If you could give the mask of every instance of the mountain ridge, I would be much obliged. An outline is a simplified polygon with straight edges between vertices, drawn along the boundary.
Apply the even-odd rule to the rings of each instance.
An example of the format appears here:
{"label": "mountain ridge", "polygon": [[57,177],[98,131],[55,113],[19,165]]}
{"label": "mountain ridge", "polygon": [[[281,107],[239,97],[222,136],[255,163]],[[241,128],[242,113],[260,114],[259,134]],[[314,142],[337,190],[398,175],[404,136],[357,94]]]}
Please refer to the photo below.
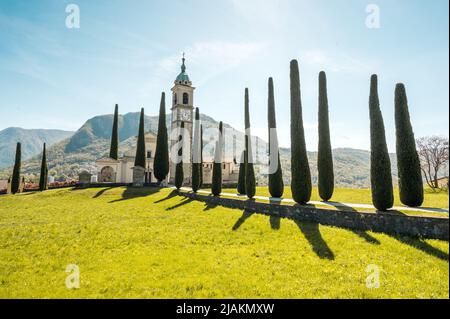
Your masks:
{"label": "mountain ridge", "polygon": [[[75,132],[70,136],[48,147],[47,152],[49,174],[55,176],[56,179],[76,178],[81,170],[96,171],[95,160],[108,155],[109,151],[113,114],[105,114],[90,118]],[[362,187],[370,187],[370,151],[347,148],[335,148],[333,152],[336,186],[361,188]],[[139,117],[140,112],[131,112],[119,116],[119,156],[136,146],[136,136],[138,131]],[[22,162],[22,172],[30,179],[36,178],[40,167],[40,153]],[[208,130],[208,128],[217,129],[218,121],[207,115],[201,113],[201,120],[205,130],[204,138],[205,144],[214,139],[217,134],[217,130]],[[287,186],[290,182],[290,148],[280,148],[280,155],[284,181]],[[158,116],[144,115],[145,132],[157,133],[158,121]],[[245,134],[224,123],[225,130],[236,136],[236,149],[239,150],[243,148]],[[316,164],[317,152],[308,152],[309,161],[311,169],[313,183],[317,184],[317,168]],[[256,136],[254,142],[260,158],[263,158],[267,152],[266,148],[267,142]],[[256,177],[259,185],[265,185],[268,178],[256,165]],[[209,143],[204,150],[204,157],[213,156],[213,143]],[[391,154],[392,171],[396,181],[396,159],[395,154]],[[0,178],[6,178],[10,175],[11,167],[0,170]],[[166,123],[169,131],[171,118],[169,113],[166,117]],[[241,157],[237,151],[236,158]],[[227,151],[232,151],[229,145]]]}

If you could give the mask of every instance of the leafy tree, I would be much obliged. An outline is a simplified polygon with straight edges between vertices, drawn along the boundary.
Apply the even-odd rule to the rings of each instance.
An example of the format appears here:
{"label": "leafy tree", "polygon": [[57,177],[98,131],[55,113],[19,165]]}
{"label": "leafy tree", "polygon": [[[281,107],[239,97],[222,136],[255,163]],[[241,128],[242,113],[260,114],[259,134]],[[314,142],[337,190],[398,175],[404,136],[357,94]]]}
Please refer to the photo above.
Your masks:
{"label": "leafy tree", "polygon": [[248,198],[252,199],[254,196],[256,191],[254,165],[252,155],[251,141],[250,126],[249,103],[249,96],[248,87],[245,90],[245,139],[246,168],[245,166],[245,192]]}
{"label": "leafy tree", "polygon": [[245,176],[246,158],[245,149],[243,152],[242,150],[241,158],[239,166],[239,172],[238,181],[237,190],[239,194],[244,195],[246,194],[245,187]]}
{"label": "leafy tree", "polygon": [[297,59],[290,62],[290,81],[291,103],[291,172],[292,176],[291,181],[291,188],[293,199],[300,204],[305,204],[310,200],[312,188],[311,177],[307,154],[302,115],[302,110],[300,86],[299,71]]}
{"label": "leafy tree", "polygon": [[39,190],[42,191],[46,190],[47,188],[48,170],[46,156],[46,144],[44,143],[43,147],[43,151],[41,167],[39,183]]}
{"label": "leafy tree", "polygon": [[319,112],[318,117],[319,121],[318,125],[319,137],[318,156],[317,160],[318,174],[318,184],[319,194],[323,201],[327,201],[332,197],[334,189],[334,180],[333,163],[332,150],[330,138],[329,119],[326,76],[325,72],[319,72]]}
{"label": "leafy tree", "polygon": [[119,141],[118,130],[118,104],[115,105],[115,110],[113,120],[112,133],[111,138],[110,155],[109,157],[116,160],[118,159],[118,145]]}
{"label": "leafy tree", "polygon": [[200,124],[200,120],[199,109],[196,107],[195,112],[194,132],[193,141],[193,148],[192,146],[193,151],[192,166],[191,164],[192,172],[192,189],[195,194],[200,187],[200,183],[201,179],[200,180],[201,166],[201,158],[200,151],[201,143],[200,138],[201,140]]}
{"label": "leafy tree", "polygon": [[142,108],[141,110],[139,128],[136,153],[134,166],[139,166],[143,168],[146,168],[146,164],[145,143],[144,122],[144,109]]}
{"label": "leafy tree", "polygon": [[20,180],[21,160],[21,143],[18,142],[16,146],[15,164],[14,165],[11,183],[11,191],[13,195],[19,191],[20,184],[21,178]]}
{"label": "leafy tree", "polygon": [[403,204],[414,207],[422,205],[424,198],[423,182],[421,172],[420,160],[416,148],[416,144],[409,113],[406,92],[404,84],[398,83],[395,89],[395,113],[396,135],[396,146],[400,199]]}
{"label": "leafy tree", "polygon": [[216,143],[214,161],[213,168],[212,183],[211,187],[213,196],[219,196],[222,190],[222,162],[223,134],[223,125],[221,121],[219,124],[219,137],[217,142]]}
{"label": "leafy tree", "polygon": [[269,191],[272,197],[282,197],[284,189],[284,185],[282,175],[282,171],[280,159],[276,126],[275,105],[274,95],[273,80],[271,76],[268,81],[268,113],[269,147],[270,152],[269,163],[269,168],[275,161],[277,164],[276,171],[272,173],[269,173],[268,179],[268,183]]}
{"label": "leafy tree", "polygon": [[159,184],[166,178],[169,172],[169,159],[168,140],[168,136],[166,124],[165,96],[165,92],[162,92],[160,106],[158,124],[158,128],[156,145],[154,161],[154,173],[155,177],[158,181]]}
{"label": "leafy tree", "polygon": [[370,97],[369,101],[370,119],[371,145],[371,178],[372,198],[373,204],[379,211],[385,211],[393,206],[393,188],[391,170],[391,165],[386,141],[384,124],[379,102],[378,93],[378,86],[377,75],[373,74],[371,78]]}
{"label": "leafy tree", "polygon": [[184,178],[183,165],[183,139],[184,123],[182,120],[180,127],[180,132],[178,140],[179,147],[178,154],[179,158],[179,162],[176,164],[175,175],[175,185],[177,189],[180,189],[183,185]]}

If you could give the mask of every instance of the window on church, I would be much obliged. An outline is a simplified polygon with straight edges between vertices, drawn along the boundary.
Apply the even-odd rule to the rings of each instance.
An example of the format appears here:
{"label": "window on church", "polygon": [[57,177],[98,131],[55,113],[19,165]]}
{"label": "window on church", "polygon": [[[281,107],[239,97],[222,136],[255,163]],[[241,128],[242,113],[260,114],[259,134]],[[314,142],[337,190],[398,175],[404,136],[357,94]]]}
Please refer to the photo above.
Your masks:
{"label": "window on church", "polygon": [[177,95],[178,94],[174,93],[173,98],[173,104],[176,105],[177,103]]}
{"label": "window on church", "polygon": [[189,98],[188,93],[183,93],[183,104],[187,105],[188,103],[189,105]]}
{"label": "window on church", "polygon": [[147,151],[147,158],[150,158],[148,159],[152,158],[152,152],[151,151]]}

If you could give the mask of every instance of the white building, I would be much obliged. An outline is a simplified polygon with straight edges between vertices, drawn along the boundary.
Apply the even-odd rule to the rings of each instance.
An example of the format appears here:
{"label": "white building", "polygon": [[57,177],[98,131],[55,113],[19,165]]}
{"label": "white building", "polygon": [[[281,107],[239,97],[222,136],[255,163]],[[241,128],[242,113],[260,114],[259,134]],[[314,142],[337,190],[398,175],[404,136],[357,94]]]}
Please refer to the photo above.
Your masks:
{"label": "white building", "polygon": [[[189,134],[184,136],[184,141],[183,145],[188,145],[188,147],[183,147],[183,158],[189,158],[192,153],[192,140],[194,101],[194,88],[186,72],[185,59],[183,55],[181,68],[181,72],[176,78],[172,87],[171,130],[178,130],[182,122],[184,122],[185,131]],[[96,163],[98,174],[97,179],[99,183],[133,183],[133,172],[136,150],[136,148],[125,153],[123,157],[117,160],[107,157],[97,160]],[[148,131],[145,135],[146,160],[145,177],[145,183],[156,182],[153,173],[153,165],[156,146],[156,135]],[[239,168],[234,161],[222,162],[222,179],[224,183],[236,183],[238,179],[238,172]],[[212,161],[205,161],[203,164],[203,183],[207,184],[211,183],[212,177]],[[185,179],[185,183],[189,185],[191,178],[191,164],[185,161],[183,168]],[[170,184],[174,182],[176,165],[171,161],[170,165],[169,180]],[[169,151],[176,142],[176,140],[170,140]]]}

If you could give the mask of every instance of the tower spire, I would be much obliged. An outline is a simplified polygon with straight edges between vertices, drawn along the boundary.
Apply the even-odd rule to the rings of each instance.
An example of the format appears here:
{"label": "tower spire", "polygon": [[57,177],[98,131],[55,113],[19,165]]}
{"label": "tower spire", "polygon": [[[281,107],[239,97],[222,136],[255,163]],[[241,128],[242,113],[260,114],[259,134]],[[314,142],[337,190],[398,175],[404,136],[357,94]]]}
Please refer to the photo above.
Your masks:
{"label": "tower spire", "polygon": [[183,51],[182,58],[182,62],[181,71],[184,73],[186,69],[185,62],[185,54]]}

